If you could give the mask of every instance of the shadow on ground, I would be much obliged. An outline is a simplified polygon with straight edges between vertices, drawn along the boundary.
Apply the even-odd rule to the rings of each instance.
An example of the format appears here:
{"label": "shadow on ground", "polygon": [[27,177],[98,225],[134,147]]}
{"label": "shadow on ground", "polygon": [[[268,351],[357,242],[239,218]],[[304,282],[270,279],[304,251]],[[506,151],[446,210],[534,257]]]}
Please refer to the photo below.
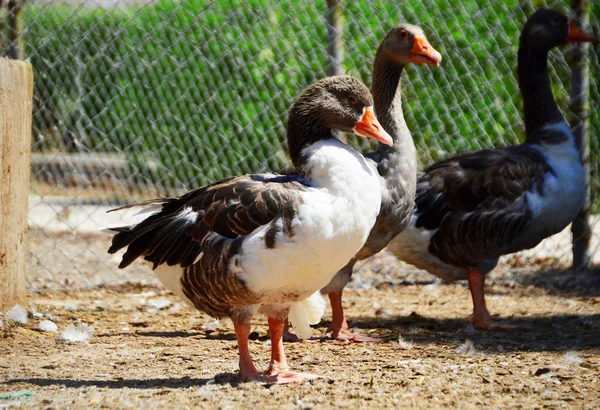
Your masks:
{"label": "shadow on ground", "polygon": [[[499,346],[506,350],[527,351],[565,351],[600,347],[600,314],[505,317],[498,317],[502,322],[514,326],[514,329],[508,330],[481,331],[473,328],[466,318],[443,319],[423,316],[413,312],[410,316],[380,318],[368,317],[350,318],[349,325],[363,333],[367,330],[374,330],[373,336],[381,337],[384,342],[395,342],[399,335],[417,344],[425,344],[438,343],[443,344],[454,343],[469,339],[482,348],[489,348],[497,351]],[[178,338],[196,337],[215,340],[231,341],[235,343],[235,334],[218,332],[205,333],[191,331],[149,332],[137,332],[138,336],[153,337]],[[330,323],[324,321],[315,327],[315,334],[320,335],[324,334]],[[268,334],[253,332],[250,339],[264,341],[268,340]],[[332,342],[326,338],[322,341]]]}
{"label": "shadow on ground", "polygon": [[588,271],[554,270],[543,270],[535,271],[525,275],[515,274],[518,283],[527,286],[533,286],[554,291],[557,296],[600,296],[600,268],[595,268]]}
{"label": "shadow on ground", "polygon": [[[600,267],[596,267],[586,271],[577,271],[561,269],[513,269],[492,271],[488,276],[486,283],[489,285],[494,284],[507,287],[508,291],[514,286],[524,288],[530,286],[543,289],[551,290],[553,295],[564,297],[580,296],[589,297],[600,296]],[[415,285],[429,285],[437,282],[441,285],[453,283],[460,283],[467,287],[467,281],[449,282],[438,279],[424,271],[417,271],[419,279],[401,280],[393,282],[382,282],[375,286],[389,286],[393,287],[400,286],[409,287]],[[493,290],[487,289],[486,294],[495,294]],[[429,276],[432,280],[427,280]]]}
{"label": "shadow on ground", "polygon": [[[377,329],[376,333],[385,340],[397,340],[399,335],[406,339],[411,339],[415,343],[443,343],[461,341],[469,339],[483,348],[492,348],[497,351],[498,345],[507,350],[530,351],[565,351],[600,347],[600,314],[580,315],[566,315],[532,316],[497,318],[508,324],[516,327],[510,330],[481,331],[473,328],[466,319],[441,319],[421,316],[413,312],[410,316],[383,318],[361,317],[350,320],[350,327],[361,329]],[[328,326],[327,322],[319,326]]]}
{"label": "shadow on ground", "polygon": [[179,378],[147,379],[143,380],[133,379],[99,380],[89,380],[71,379],[33,378],[13,379],[4,384],[9,385],[24,383],[40,386],[63,386],[69,388],[76,388],[93,386],[100,388],[120,389],[124,388],[137,389],[171,388],[176,389],[198,387],[208,384],[229,385],[236,386],[240,384],[236,373],[221,373],[212,378],[195,378],[185,377]]}

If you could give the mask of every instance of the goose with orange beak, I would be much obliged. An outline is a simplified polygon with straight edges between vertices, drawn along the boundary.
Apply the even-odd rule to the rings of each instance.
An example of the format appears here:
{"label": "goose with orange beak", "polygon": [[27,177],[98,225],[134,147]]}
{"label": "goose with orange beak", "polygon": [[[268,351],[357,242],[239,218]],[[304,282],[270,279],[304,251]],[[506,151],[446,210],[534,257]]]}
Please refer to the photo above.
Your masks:
{"label": "goose with orange beak", "polygon": [[510,325],[493,320],[487,308],[484,295],[485,276],[497,265],[500,256],[534,247],[547,237],[563,230],[577,215],[584,203],[585,193],[584,173],[575,139],[553,96],[548,71],[548,54],[551,49],[565,44],[594,41],[594,36],[584,32],[560,12],[549,9],[540,9],[529,18],[521,33],[518,57],[518,81],[523,100],[525,131],[525,143],[507,148],[461,153],[429,166],[418,179],[416,205],[408,227],[389,244],[388,249],[400,259],[446,280],[467,279],[473,303],[472,325],[482,329],[510,329]]}
{"label": "goose with orange beak", "polygon": [[[287,133],[290,156],[298,171],[297,175],[255,174],[227,178],[197,189],[177,198],[158,199],[137,205],[150,215],[138,224],[115,228],[109,254],[126,248],[119,267],[124,268],[140,257],[151,262],[157,276],[165,286],[190,304],[214,317],[230,317],[234,324],[239,350],[239,376],[244,381],[262,381],[270,383],[287,383],[303,381],[316,376],[290,371],[283,349],[282,338],[284,323],[289,316],[296,331],[304,337],[310,337],[311,325],[319,322],[324,310],[324,302],[319,291],[363,246],[380,210],[382,192],[378,174],[373,164],[359,153],[333,136],[332,131],[353,132],[389,145],[393,142],[372,112],[373,100],[366,86],[353,76],[328,77],[305,90],[290,110]],[[266,371],[259,373],[251,358],[249,347],[250,321],[257,311],[267,315],[271,340],[271,361]]]}
{"label": "goose with orange beak", "polygon": [[[390,30],[380,44],[375,55],[373,78],[374,108],[383,128],[391,137],[393,144],[389,144],[387,140],[381,140],[377,150],[366,156],[375,161],[383,189],[381,211],[365,245],[333,279],[329,284],[322,289],[322,293],[328,294],[332,309],[332,320],[330,329],[332,339],[356,342],[378,341],[378,339],[356,334],[350,331],[345,316],[342,303],[343,289],[350,280],[356,262],[372,256],[380,251],[400,232],[407,226],[414,204],[416,186],[417,160],[415,146],[403,115],[401,89],[401,78],[404,67],[409,64],[419,64],[437,67],[442,59],[441,54],[432,47],[421,28],[410,24],[401,24]],[[296,335],[286,332],[285,339],[289,341],[301,340]],[[356,131],[360,132],[361,128],[358,124]],[[373,114],[366,112],[369,117]]]}

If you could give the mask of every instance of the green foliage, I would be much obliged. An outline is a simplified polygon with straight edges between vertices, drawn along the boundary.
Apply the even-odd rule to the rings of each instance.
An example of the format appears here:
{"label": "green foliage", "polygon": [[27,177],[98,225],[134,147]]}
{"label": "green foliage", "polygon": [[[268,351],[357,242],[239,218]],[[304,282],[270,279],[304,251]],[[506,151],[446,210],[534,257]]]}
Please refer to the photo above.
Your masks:
{"label": "green foliage", "polygon": [[[57,4],[48,7],[27,3],[24,15],[27,28],[27,52],[35,71],[35,150],[124,151],[129,158],[133,179],[171,186],[192,187],[232,174],[280,168],[286,164],[284,137],[287,112],[298,92],[326,74],[326,36],[325,3],[306,0],[188,1],[161,0],[142,7],[104,9]],[[545,2],[433,0],[428,2],[346,1],[345,20],[346,71],[369,83],[374,52],[387,30],[401,21],[422,25],[431,43],[445,57],[440,67],[409,67],[404,77],[405,114],[424,165],[458,151],[519,143],[522,137],[521,102],[515,78],[516,54],[519,33],[527,16]],[[597,79],[598,65],[597,48],[592,52],[591,117],[592,165],[598,164],[600,119],[595,112],[600,104]],[[563,109],[568,105],[569,69],[562,49],[551,54],[552,78],[556,96]],[[600,8],[591,2],[591,20],[597,25]],[[593,196],[600,185],[594,169]]]}
{"label": "green foliage", "polygon": [[125,151],[139,174],[155,182],[178,186],[203,184],[231,173],[262,169],[276,169],[285,165],[285,156],[280,153],[284,140],[284,120],[295,95],[307,85],[324,76],[325,56],[324,45],[315,47],[315,39],[325,38],[325,28],[322,24],[301,33],[300,27],[312,24],[314,15],[284,12],[285,8],[271,9],[261,2],[243,2],[243,6],[234,8],[226,3],[206,5],[202,2],[184,2],[162,1],[136,10],[116,8],[109,10],[86,8],[75,10],[65,4],[48,7],[29,6],[27,10],[27,35],[30,53],[36,76],[35,138],[37,150],[59,149],[93,151]]}

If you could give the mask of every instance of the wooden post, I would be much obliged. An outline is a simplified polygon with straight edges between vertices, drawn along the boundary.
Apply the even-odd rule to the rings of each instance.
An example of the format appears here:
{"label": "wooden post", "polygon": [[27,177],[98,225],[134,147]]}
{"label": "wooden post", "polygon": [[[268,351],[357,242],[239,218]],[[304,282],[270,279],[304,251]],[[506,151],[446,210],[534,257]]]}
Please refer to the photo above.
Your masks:
{"label": "wooden post", "polygon": [[[580,151],[580,155],[584,170],[586,189],[586,196],[584,204],[580,212],[572,224],[573,248],[573,269],[580,270],[588,269],[592,262],[590,247],[592,232],[589,221],[590,217],[590,175],[589,118],[590,114],[588,98],[589,84],[589,70],[588,65],[589,57],[589,47],[588,43],[573,45],[571,65],[570,118],[570,125],[574,135]],[[588,5],[588,0],[571,0],[572,16],[584,29],[587,25],[589,20]]]}
{"label": "wooden post", "polygon": [[27,225],[32,119],[33,79],[32,67],[29,62],[0,58],[0,311],[6,311],[16,304],[24,301],[26,289],[26,275]]}
{"label": "wooden post", "polygon": [[342,0],[327,0],[327,75],[330,76],[344,74],[344,51],[343,32],[344,24]]}

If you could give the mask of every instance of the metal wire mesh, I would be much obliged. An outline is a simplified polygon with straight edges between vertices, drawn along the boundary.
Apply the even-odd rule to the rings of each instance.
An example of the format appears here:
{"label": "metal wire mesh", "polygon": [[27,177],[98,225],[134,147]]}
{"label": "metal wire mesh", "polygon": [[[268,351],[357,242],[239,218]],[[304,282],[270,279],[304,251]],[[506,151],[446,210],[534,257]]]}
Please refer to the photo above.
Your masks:
{"label": "metal wire mesh", "polygon": [[[287,165],[284,131],[287,110],[300,90],[326,75],[326,2],[304,0],[260,1],[223,0],[209,1],[47,1],[27,2],[23,8],[25,53],[34,66],[35,90],[30,226],[29,283],[30,289],[94,286],[118,278],[130,278],[148,271],[142,266],[118,274],[115,258],[106,253],[109,237],[98,234],[98,229],[119,223],[107,217],[104,211],[117,204],[180,192],[229,175],[279,169]],[[347,2],[344,6],[345,71],[370,84],[373,57],[380,40],[393,25],[406,21],[423,27],[431,43],[445,57],[440,68],[409,67],[403,79],[404,111],[423,165],[463,150],[505,146],[518,143],[523,136],[522,107],[515,76],[518,35],[527,17],[539,6],[552,6],[568,13],[566,4],[540,1],[464,1],[434,0],[422,2]],[[597,212],[599,146],[595,136],[600,132],[598,77],[598,48],[590,50],[592,204]],[[569,101],[569,48],[552,52],[550,59],[552,84],[559,104],[566,111]],[[565,267],[569,264],[571,241],[568,231],[527,253],[529,259],[550,259]],[[600,6],[593,1],[590,6],[591,25],[597,25]],[[598,247],[600,224],[591,246]],[[350,141],[367,151],[365,141]]]}

